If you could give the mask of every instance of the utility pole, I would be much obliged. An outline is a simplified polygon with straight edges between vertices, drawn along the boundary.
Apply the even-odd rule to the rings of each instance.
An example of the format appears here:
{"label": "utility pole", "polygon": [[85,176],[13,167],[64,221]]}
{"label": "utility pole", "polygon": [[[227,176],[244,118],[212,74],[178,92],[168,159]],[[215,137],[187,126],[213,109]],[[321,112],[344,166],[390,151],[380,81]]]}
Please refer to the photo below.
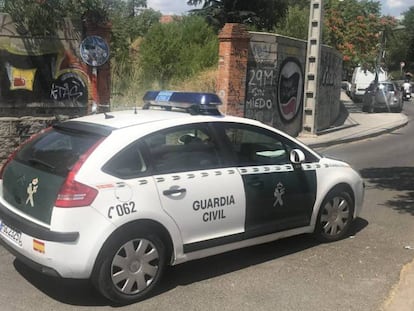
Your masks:
{"label": "utility pole", "polygon": [[309,135],[316,135],[317,126],[316,121],[317,106],[319,89],[319,75],[321,48],[323,13],[323,0],[311,0],[310,5],[309,30],[308,33],[307,56],[306,61],[304,89],[304,102],[303,125],[302,134]]}

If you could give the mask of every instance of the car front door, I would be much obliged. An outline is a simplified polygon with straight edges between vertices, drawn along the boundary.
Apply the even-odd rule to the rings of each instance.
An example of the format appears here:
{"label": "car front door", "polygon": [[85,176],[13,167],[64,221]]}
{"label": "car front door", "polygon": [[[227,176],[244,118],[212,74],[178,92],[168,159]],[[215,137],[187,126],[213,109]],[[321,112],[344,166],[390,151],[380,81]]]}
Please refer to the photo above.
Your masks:
{"label": "car front door", "polygon": [[[290,162],[289,152],[295,148],[300,148],[288,139],[268,130],[253,126],[229,123],[221,125],[222,136],[228,140],[227,146],[229,146],[233,155],[233,163],[243,180],[246,198],[246,218],[245,223],[246,237],[251,237],[303,226],[309,225],[316,196],[316,173],[314,169],[304,169],[302,165],[296,165]],[[308,161],[312,161],[312,155],[303,150]]]}
{"label": "car front door", "polygon": [[148,155],[151,162],[155,180],[163,209],[168,213],[180,229],[185,253],[223,244],[231,237],[237,236],[244,231],[245,209],[245,198],[243,190],[243,182],[236,169],[229,169],[223,164],[218,146],[211,134],[207,123],[174,127],[154,133],[144,138],[148,151]]}

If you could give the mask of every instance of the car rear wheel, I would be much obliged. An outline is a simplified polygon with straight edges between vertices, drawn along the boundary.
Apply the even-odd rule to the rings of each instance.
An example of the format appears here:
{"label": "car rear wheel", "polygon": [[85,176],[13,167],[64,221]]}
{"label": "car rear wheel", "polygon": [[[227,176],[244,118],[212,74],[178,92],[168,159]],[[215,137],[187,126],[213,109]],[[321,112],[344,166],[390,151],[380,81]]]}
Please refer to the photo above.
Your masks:
{"label": "car rear wheel", "polygon": [[326,197],[322,203],[318,216],[315,232],[317,238],[323,242],[329,242],[342,239],[348,232],[353,219],[354,203],[349,193],[345,190],[337,188],[331,191]]}
{"label": "car rear wheel", "polygon": [[160,280],[166,265],[166,256],[164,244],[157,236],[143,232],[141,233],[125,234],[107,244],[102,251],[92,278],[93,283],[100,293],[112,301],[119,304],[127,304],[142,300],[147,297]]}

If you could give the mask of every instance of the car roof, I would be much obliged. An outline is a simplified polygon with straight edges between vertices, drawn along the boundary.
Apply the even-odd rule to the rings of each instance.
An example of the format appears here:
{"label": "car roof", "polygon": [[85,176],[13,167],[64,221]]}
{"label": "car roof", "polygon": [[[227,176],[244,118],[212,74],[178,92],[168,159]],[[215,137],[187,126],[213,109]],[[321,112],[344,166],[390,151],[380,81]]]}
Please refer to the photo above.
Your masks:
{"label": "car roof", "polygon": [[195,122],[205,122],[222,121],[243,123],[248,124],[265,126],[264,124],[256,120],[232,116],[220,115],[193,115],[187,112],[177,111],[167,111],[163,109],[151,108],[153,109],[135,109],[102,113],[85,116],[69,120],[61,123],[62,127],[71,127],[70,124],[82,124],[95,126],[102,129],[105,128],[109,131],[140,125],[165,121],[171,123],[182,124]]}
{"label": "car roof", "polygon": [[[136,125],[152,122],[187,118],[196,116],[206,116],[223,117],[217,107],[222,104],[220,99],[216,94],[201,92],[192,92],[170,91],[162,90],[160,91],[147,91],[143,98],[144,105],[140,109],[136,108],[129,110],[90,115],[66,122],[64,127],[73,127],[75,122],[80,123],[87,127],[94,125],[105,131],[110,131]],[[198,122],[202,121],[199,117]]]}
{"label": "car roof", "polygon": [[149,110],[137,109],[130,109],[132,110],[114,111],[115,112],[100,113],[77,118],[71,121],[81,122],[99,125],[109,127],[115,129],[119,129],[131,126],[170,119],[179,119],[189,117],[189,114],[182,112],[178,112],[158,110],[154,109]]}

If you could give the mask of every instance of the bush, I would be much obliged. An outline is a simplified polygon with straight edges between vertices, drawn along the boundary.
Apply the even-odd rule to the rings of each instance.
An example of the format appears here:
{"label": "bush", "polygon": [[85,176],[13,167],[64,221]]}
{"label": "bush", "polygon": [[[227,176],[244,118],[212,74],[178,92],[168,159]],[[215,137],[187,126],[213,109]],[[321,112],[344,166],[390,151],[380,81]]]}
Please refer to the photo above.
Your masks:
{"label": "bush", "polygon": [[157,24],[153,26],[145,36],[140,48],[139,57],[139,61],[142,71],[142,76],[141,81],[148,85],[158,82],[161,88],[165,88],[172,80],[182,80],[189,77],[202,70],[217,64],[218,56],[218,39],[212,28],[205,22],[203,18],[195,16],[188,16],[167,24]]}

